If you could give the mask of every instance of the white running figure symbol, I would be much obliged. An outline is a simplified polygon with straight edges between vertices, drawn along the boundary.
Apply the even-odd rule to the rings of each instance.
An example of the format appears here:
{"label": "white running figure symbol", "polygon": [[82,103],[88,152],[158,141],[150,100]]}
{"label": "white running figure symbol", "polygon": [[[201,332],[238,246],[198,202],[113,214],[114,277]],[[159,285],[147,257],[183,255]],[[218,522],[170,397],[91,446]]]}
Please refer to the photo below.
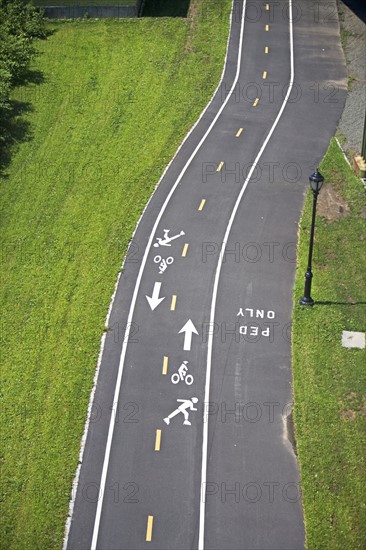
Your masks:
{"label": "white running figure symbol", "polygon": [[170,230],[166,229],[164,229],[164,237],[162,238],[158,237],[156,238],[158,242],[154,243],[154,247],[165,246],[171,246],[170,242],[178,238],[183,235],[185,235],[185,231],[182,231],[178,234],[172,237],[169,237]]}
{"label": "white running figure symbol", "polygon": [[163,419],[168,426],[170,423],[170,419],[179,414],[179,413],[183,413],[185,419],[183,423],[185,425],[191,425],[191,422],[189,420],[189,414],[188,409],[195,411],[199,410],[192,405],[198,402],[198,398],[194,397],[190,399],[177,399],[177,402],[181,402],[183,404],[178,406],[178,408],[174,411],[167,417]]}

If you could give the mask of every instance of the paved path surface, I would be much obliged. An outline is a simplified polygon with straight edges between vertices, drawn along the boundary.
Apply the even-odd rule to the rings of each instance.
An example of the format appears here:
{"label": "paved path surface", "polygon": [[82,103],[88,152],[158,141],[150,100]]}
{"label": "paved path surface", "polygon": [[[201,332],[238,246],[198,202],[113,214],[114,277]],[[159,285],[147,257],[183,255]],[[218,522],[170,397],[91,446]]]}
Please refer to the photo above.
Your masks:
{"label": "paved path surface", "polygon": [[341,113],[345,97],[345,75],[337,22],[326,20],[326,11],[316,23],[313,4],[305,1],[296,2],[291,25],[289,1],[249,4],[235,1],[227,62],[223,80],[213,100],[165,174],[138,227],[115,298],[96,391],[67,547],[71,549],[300,549],[304,547],[304,532],[297,459],[290,442],[291,423],[286,418],[291,408],[291,346],[289,338],[298,221],[309,176],[323,156]]}

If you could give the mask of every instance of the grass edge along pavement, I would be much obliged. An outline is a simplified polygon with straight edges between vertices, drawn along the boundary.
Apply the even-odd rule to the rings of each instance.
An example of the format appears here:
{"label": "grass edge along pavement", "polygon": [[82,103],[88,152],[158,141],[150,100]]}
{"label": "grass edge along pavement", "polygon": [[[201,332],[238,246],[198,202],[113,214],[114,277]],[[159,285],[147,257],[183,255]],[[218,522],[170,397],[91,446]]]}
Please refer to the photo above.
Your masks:
{"label": "grass edge along pavement", "polygon": [[0,520],[0,547],[9,549],[58,549],[62,544],[72,482],[74,478],[106,315],[119,270],[137,221],[168,162],[212,95],[222,72],[229,28],[230,0],[223,4],[212,3],[200,11],[201,2],[196,1],[195,20],[161,18],[59,22],[50,24],[55,31],[47,40],[37,44],[40,54],[31,67],[35,80],[14,91],[13,98],[24,108],[15,123],[16,136],[10,164],[3,167],[0,183],[1,201],[0,232],[2,254],[0,300],[3,317],[1,327],[1,470],[2,513]]}
{"label": "grass edge along pavement", "polygon": [[[298,261],[294,294],[292,337],[294,409],[294,420],[300,469],[307,544],[307,549],[365,549],[366,539],[366,485],[365,481],[366,461],[365,451],[366,437],[366,396],[365,349],[344,349],[341,345],[342,330],[366,331],[366,291],[364,279],[366,271],[366,258],[365,195],[362,183],[353,173],[336,142],[334,138],[319,168],[326,181],[319,195],[315,233],[312,296],[315,301],[314,307],[301,306],[298,302],[303,293],[308,251],[312,201],[312,192],[308,190],[299,230]],[[338,203],[338,212],[333,208],[333,214],[325,205],[325,197],[330,194]],[[324,217],[328,212],[330,219]]]}

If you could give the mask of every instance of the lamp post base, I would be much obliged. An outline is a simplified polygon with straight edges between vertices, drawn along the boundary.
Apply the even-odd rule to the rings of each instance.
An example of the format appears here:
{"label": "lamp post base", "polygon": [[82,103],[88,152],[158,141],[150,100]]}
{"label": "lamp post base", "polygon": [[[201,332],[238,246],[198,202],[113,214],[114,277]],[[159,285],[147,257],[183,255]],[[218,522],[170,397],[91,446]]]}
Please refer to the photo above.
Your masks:
{"label": "lamp post base", "polygon": [[314,301],[311,297],[308,297],[304,296],[299,300],[299,304],[302,305],[309,306],[313,306],[315,302]]}

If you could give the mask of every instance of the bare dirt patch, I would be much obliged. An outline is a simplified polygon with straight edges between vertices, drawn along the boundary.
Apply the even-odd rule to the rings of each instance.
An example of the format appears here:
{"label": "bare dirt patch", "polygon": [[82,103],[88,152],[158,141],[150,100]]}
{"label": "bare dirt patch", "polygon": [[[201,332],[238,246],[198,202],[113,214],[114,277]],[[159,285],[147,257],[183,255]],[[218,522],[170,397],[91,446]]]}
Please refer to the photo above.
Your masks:
{"label": "bare dirt patch", "polygon": [[329,221],[333,221],[344,217],[349,214],[350,210],[346,200],[339,195],[335,188],[332,184],[324,184],[322,188],[321,194],[319,194],[318,203],[318,208],[317,212],[320,216],[324,217]]}
{"label": "bare dirt patch", "polygon": [[348,400],[352,400],[357,398],[357,393],[353,392],[350,392],[350,393],[346,395],[346,397]]}
{"label": "bare dirt patch", "polygon": [[341,416],[343,419],[353,421],[356,417],[356,412],[352,410],[343,410],[345,411],[341,411]]}

